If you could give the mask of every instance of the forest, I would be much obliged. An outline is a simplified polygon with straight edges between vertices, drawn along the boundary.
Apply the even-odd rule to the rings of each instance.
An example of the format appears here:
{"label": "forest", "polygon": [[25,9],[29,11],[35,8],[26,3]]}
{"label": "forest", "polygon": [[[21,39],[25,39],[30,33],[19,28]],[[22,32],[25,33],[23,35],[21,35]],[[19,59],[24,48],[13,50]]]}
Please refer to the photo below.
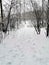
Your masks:
{"label": "forest", "polygon": [[18,29],[19,29],[20,24],[22,24],[24,22],[26,25],[26,21],[32,21],[30,23],[32,24],[35,29],[38,35],[39,33],[40,35],[40,29],[45,27],[46,32],[46,36],[49,36],[49,0],[45,1],[47,0],[42,0],[42,4],[40,7],[39,3],[36,2],[36,0],[29,0],[27,1],[23,0],[25,1],[19,0],[10,0],[4,1],[6,0],[2,1],[4,0],[0,0],[0,36],[3,32],[5,36],[5,33],[6,35],[8,31],[8,34],[10,30],[11,31],[15,29],[15,28]]}

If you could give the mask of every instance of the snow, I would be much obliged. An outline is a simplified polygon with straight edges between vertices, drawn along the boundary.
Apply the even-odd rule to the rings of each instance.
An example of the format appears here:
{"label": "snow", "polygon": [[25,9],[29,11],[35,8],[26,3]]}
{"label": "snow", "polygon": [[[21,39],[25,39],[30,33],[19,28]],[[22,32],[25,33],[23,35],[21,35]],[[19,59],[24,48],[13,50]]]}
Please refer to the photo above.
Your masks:
{"label": "snow", "polygon": [[26,26],[22,28],[16,31],[16,30],[12,32],[10,32],[8,36],[3,40],[2,44],[0,44],[0,65],[49,65],[49,38],[46,38],[45,33],[45,29],[43,29],[45,28],[41,29],[41,34],[39,35],[37,35],[35,30],[32,26],[32,29],[31,27],[27,28],[27,26]]}

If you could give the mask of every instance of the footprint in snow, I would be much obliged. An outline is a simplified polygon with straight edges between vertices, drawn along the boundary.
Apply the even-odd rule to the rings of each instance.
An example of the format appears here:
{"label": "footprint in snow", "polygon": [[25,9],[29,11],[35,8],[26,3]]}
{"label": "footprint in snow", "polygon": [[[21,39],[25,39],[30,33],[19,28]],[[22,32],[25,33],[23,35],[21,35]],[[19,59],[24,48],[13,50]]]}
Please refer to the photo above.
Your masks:
{"label": "footprint in snow", "polygon": [[13,63],[9,62],[8,61],[7,65],[11,65]]}

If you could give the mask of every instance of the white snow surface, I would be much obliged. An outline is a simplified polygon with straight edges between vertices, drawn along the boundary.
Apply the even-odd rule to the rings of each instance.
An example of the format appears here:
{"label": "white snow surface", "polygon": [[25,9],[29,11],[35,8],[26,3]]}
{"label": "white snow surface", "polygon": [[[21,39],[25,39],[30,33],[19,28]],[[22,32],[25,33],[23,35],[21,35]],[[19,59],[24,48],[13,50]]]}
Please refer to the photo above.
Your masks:
{"label": "white snow surface", "polygon": [[26,28],[22,28],[16,31],[12,32],[10,32],[10,34],[6,37],[2,43],[1,45],[0,43],[0,65],[49,65],[49,38],[46,38],[45,33],[45,29],[43,29],[45,28],[41,29],[41,34],[39,35],[37,35],[34,28],[30,28],[24,27]]}

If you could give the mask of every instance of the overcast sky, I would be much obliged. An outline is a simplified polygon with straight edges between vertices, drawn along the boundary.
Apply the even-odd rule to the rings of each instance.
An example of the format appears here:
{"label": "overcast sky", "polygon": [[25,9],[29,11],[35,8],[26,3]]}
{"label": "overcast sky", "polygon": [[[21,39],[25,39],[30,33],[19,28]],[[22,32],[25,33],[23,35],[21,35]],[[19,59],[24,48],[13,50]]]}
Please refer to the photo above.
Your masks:
{"label": "overcast sky", "polygon": [[[42,0],[35,0],[41,5],[42,4]],[[4,3],[4,1],[8,2],[8,0],[3,0]],[[30,1],[28,0],[26,0],[26,1]],[[25,1],[23,0],[21,0],[23,1]]]}
{"label": "overcast sky", "polygon": [[41,7],[42,4],[42,0],[36,0]]}
{"label": "overcast sky", "polygon": [[[25,11],[27,11],[31,10],[30,7],[31,3],[30,5],[30,0],[25,0],[25,2],[28,4],[26,5],[25,6]],[[42,6],[42,0],[32,0],[35,1],[39,4],[38,5]],[[24,1],[24,0],[21,0],[23,4],[22,5],[21,8],[22,8],[21,11],[24,11],[24,3],[23,3]],[[4,1],[8,2],[10,0],[3,0],[3,3],[6,3]],[[46,0],[46,1],[47,1],[48,0]]]}
{"label": "overcast sky", "polygon": [[[42,5],[42,0],[35,0],[33,1],[37,1],[40,6]],[[8,2],[8,0],[3,0],[4,3],[4,1]],[[30,1],[28,0],[26,0],[26,1]],[[21,0],[23,1],[25,1],[23,0]]]}

